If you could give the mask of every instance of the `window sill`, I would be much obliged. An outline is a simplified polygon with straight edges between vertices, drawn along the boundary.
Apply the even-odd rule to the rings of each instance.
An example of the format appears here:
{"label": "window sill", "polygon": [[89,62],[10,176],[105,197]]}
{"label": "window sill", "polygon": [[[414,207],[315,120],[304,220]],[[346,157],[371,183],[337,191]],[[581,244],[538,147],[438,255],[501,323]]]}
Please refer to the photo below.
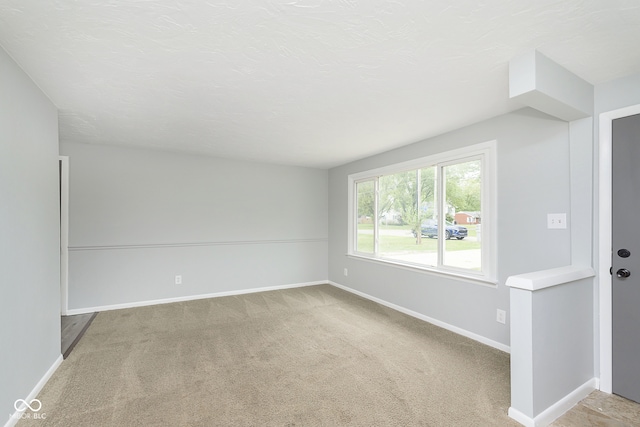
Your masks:
{"label": "window sill", "polygon": [[497,280],[465,274],[453,271],[447,271],[439,270],[425,266],[420,266],[415,264],[405,263],[398,261],[376,258],[354,254],[346,254],[347,257],[355,259],[374,263],[408,270],[437,276],[444,277],[495,288],[498,284]]}

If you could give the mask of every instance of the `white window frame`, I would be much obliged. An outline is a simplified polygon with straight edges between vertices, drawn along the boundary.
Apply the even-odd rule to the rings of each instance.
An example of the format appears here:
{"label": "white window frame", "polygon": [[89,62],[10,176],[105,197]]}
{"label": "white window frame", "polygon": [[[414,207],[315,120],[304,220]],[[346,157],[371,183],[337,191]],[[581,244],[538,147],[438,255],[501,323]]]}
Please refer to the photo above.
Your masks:
{"label": "white window frame", "polygon": [[[496,258],[497,252],[497,237],[496,228],[497,220],[496,141],[490,141],[445,152],[348,175],[348,256],[369,261],[435,274],[449,276],[468,281],[493,286],[497,284]],[[482,160],[482,223],[481,258],[482,272],[477,272],[443,265],[442,249],[445,245],[438,243],[438,266],[429,266],[385,258],[378,255],[378,236],[375,230],[378,224],[377,194],[378,190],[378,177],[415,169],[437,166],[438,180],[438,197],[442,197],[444,184],[440,175],[442,166],[460,163],[474,158]],[[374,213],[374,254],[366,253],[356,251],[357,231],[357,223],[355,217],[357,210],[355,190],[356,183],[374,179],[376,207]],[[444,216],[441,211],[438,217],[439,229],[443,229]],[[443,203],[438,200],[438,210],[442,211]]]}

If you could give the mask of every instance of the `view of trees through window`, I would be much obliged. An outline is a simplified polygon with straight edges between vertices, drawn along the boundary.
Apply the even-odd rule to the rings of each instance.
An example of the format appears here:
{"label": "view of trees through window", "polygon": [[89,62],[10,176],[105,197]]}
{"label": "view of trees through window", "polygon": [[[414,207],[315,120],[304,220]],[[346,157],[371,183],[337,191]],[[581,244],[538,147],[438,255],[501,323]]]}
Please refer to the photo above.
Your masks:
{"label": "view of trees through window", "polygon": [[357,237],[356,250],[359,252],[370,253],[374,253],[374,229],[375,191],[375,182],[372,180],[357,183]]}
{"label": "view of trees through window", "polygon": [[[357,239],[355,245],[356,252],[370,254],[381,258],[434,267],[443,266],[476,271],[481,271],[482,163],[480,157],[464,161],[437,165],[376,177],[356,183],[357,203]],[[440,227],[444,228],[444,233],[439,232]]]}

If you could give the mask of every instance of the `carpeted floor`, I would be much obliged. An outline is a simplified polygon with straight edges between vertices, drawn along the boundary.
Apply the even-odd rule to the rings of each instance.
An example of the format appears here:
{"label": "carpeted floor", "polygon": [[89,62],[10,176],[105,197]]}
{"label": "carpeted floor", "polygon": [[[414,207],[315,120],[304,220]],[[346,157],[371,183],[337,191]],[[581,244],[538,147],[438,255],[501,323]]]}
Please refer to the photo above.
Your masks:
{"label": "carpeted floor", "polygon": [[328,285],[308,287],[105,312],[99,314],[80,342],[39,394],[45,419],[22,419],[18,426],[339,426],[518,426],[507,415],[509,404],[509,355]]}

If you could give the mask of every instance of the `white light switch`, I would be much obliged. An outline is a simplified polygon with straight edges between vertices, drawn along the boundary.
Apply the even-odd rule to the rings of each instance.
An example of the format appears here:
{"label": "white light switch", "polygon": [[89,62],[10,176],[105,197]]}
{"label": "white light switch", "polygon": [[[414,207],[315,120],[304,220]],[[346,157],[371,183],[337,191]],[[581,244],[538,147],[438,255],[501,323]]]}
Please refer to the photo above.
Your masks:
{"label": "white light switch", "polygon": [[567,229],[567,224],[566,213],[556,213],[552,214],[548,214],[548,229]]}

